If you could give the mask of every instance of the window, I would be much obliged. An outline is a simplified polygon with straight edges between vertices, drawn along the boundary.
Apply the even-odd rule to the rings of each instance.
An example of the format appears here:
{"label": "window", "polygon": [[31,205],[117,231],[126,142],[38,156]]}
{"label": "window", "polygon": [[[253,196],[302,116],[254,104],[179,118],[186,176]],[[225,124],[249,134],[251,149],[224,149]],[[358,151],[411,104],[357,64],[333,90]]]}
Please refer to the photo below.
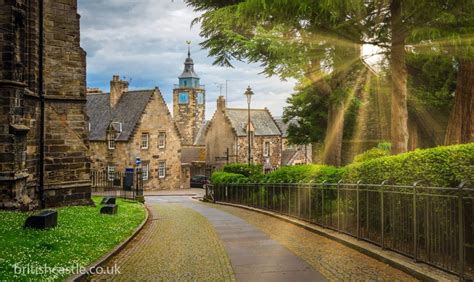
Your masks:
{"label": "window", "polygon": [[160,161],[159,163],[158,170],[159,178],[165,178],[166,174],[166,162],[164,161]]}
{"label": "window", "polygon": [[202,93],[198,93],[197,100],[198,100],[198,104],[200,105],[204,104],[204,94]]}
{"label": "window", "polygon": [[142,179],[144,180],[148,180],[149,176],[149,163],[143,163],[142,166]]}
{"label": "window", "polygon": [[113,150],[116,148],[116,144],[115,141],[116,137],[115,133],[111,133],[109,134],[108,135],[108,149]]}
{"label": "window", "polygon": [[162,149],[166,147],[166,133],[164,132],[159,132],[158,143],[158,147]]}
{"label": "window", "polygon": [[179,94],[179,104],[188,104],[189,102],[189,94],[186,92],[182,92],[180,93]]}
{"label": "window", "polygon": [[109,181],[113,181],[115,178],[115,166],[108,166],[107,169],[107,176]]}
{"label": "window", "polygon": [[149,138],[149,134],[147,133],[142,133],[141,138],[141,149],[148,149]]}
{"label": "window", "polygon": [[266,157],[270,156],[270,142],[266,141],[265,143],[264,141],[264,146],[263,155]]}

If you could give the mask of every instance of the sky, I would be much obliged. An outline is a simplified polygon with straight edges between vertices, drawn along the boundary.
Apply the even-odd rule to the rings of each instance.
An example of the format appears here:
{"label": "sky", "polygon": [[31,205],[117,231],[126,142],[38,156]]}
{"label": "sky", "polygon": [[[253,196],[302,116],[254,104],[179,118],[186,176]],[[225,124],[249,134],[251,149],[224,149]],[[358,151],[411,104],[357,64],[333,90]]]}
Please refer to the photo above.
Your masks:
{"label": "sky", "polygon": [[187,40],[191,40],[192,55],[196,70],[206,88],[206,118],[211,119],[216,107],[216,100],[220,93],[219,84],[223,85],[222,94],[225,95],[225,84],[228,79],[228,107],[246,107],[245,90],[250,84],[255,94],[252,100],[252,108],[268,108],[274,116],[281,116],[287,99],[291,94],[296,83],[294,80],[282,81],[276,77],[269,78],[261,73],[263,69],[257,64],[235,62],[234,68],[226,68],[212,65],[214,58],[208,56],[208,51],[200,49],[199,45],[204,39],[199,36],[200,26],[196,25],[191,28],[191,22],[198,14],[180,0],[78,0],[78,9],[81,16],[81,45],[87,53],[87,87],[97,87],[105,92],[109,92],[109,84],[113,75],[117,74],[130,81],[130,89],[151,89],[158,86],[171,110],[173,85],[178,83],[178,77],[184,69],[184,61],[187,55]]}

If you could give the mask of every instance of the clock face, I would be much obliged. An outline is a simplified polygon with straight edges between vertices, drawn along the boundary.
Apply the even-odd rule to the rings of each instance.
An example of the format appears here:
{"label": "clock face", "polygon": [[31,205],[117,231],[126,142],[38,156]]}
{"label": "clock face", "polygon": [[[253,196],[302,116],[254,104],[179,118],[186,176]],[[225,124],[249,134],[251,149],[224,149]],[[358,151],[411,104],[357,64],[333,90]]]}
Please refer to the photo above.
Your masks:
{"label": "clock face", "polygon": [[188,104],[189,102],[189,93],[187,92],[180,92],[179,95],[179,104]]}

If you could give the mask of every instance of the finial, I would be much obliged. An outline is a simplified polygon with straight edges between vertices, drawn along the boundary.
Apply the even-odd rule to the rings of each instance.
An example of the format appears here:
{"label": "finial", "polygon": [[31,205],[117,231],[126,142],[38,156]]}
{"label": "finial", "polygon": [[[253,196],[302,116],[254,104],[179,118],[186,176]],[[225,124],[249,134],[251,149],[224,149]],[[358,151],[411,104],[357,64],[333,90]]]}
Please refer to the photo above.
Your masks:
{"label": "finial", "polygon": [[187,45],[188,43],[188,58],[192,57],[191,56],[190,48],[191,42],[190,40],[186,41]]}

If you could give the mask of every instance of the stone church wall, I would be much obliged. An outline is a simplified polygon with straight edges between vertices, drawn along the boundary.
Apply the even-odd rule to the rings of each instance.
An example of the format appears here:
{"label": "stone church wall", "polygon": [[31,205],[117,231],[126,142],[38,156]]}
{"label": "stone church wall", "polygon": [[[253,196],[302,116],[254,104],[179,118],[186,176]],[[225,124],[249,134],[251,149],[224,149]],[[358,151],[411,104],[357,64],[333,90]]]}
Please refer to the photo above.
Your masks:
{"label": "stone church wall", "polygon": [[[44,65],[45,121],[45,169],[44,202],[46,207],[75,204],[90,204],[90,185],[89,174],[90,164],[86,153],[88,145],[86,128],[85,103],[85,53],[80,46],[79,17],[77,13],[77,2],[72,0],[44,0],[44,7]],[[0,62],[0,97],[2,110],[0,114],[0,208],[11,208],[30,209],[39,207],[39,139],[40,135],[39,50],[40,46],[39,33],[39,1],[11,0],[13,1],[0,1],[0,24],[4,27],[0,31],[0,48],[2,55]]]}

